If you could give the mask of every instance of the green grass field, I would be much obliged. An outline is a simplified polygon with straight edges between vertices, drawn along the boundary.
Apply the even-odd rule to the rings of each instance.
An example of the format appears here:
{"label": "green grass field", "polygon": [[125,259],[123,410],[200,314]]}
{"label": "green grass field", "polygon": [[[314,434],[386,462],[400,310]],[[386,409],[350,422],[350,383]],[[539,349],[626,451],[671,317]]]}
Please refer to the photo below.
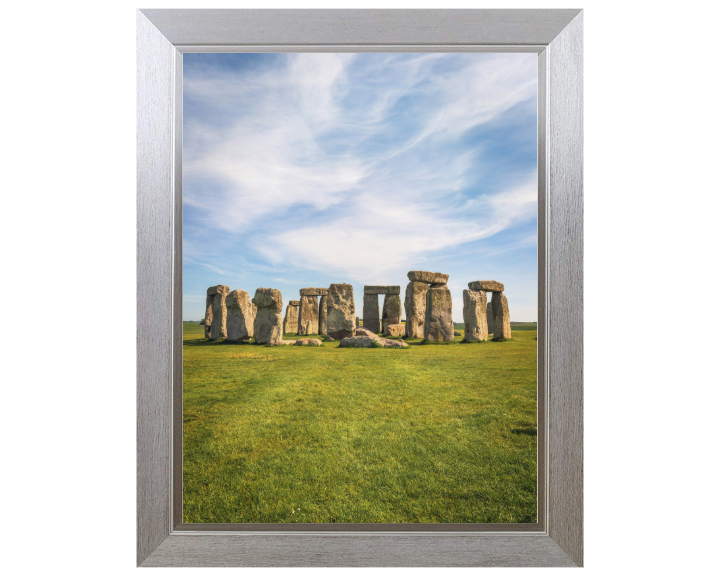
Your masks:
{"label": "green grass field", "polygon": [[274,347],[206,341],[200,324],[185,322],[184,327],[184,516],[186,523],[302,523],[535,522],[537,502],[536,324],[513,325],[513,339],[505,342],[461,343],[462,331],[455,343],[425,345],[410,339],[411,349],[338,349],[339,342],[325,342],[323,347]]}

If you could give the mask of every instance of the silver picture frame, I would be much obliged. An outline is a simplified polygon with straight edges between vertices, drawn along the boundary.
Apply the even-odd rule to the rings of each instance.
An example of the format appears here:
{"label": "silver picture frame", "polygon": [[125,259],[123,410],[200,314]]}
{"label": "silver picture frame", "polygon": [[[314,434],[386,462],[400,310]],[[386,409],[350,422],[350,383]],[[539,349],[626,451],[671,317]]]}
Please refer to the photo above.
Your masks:
{"label": "silver picture frame", "polygon": [[[581,10],[186,10],[152,9],[137,11],[137,566],[583,566],[583,14]],[[182,521],[182,56],[185,52],[440,51],[531,52],[538,53],[538,188],[538,523],[530,525],[372,525],[186,525]]]}

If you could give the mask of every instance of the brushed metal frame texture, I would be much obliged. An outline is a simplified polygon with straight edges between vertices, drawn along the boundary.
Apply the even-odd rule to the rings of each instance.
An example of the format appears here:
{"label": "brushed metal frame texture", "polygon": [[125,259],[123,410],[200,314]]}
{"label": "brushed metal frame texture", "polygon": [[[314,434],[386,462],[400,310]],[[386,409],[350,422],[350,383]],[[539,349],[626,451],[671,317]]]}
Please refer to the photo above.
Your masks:
{"label": "brushed metal frame texture", "polygon": [[[137,562],[139,566],[581,566],[583,561],[582,388],[583,175],[582,170],[582,12],[578,10],[142,10],[137,13],[138,224],[137,345]],[[195,525],[181,523],[182,445],[175,439],[182,422],[182,53],[187,52],[250,52],[255,51],[496,51],[537,53],[539,74],[538,113],[539,238],[538,247],[539,319],[538,352],[538,483],[539,508],[538,525],[252,525]]]}

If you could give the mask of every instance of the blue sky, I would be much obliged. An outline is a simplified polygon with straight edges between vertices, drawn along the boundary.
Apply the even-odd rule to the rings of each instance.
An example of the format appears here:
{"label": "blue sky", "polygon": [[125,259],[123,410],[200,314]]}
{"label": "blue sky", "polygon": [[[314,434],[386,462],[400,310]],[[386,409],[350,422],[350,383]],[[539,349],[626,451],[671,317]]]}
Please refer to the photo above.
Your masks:
{"label": "blue sky", "polygon": [[207,286],[222,284],[254,294],[256,287],[280,288],[284,302],[298,298],[300,288],[346,282],[354,285],[356,309],[361,317],[363,285],[401,285],[404,292],[409,270],[426,270],[447,273],[453,298],[453,320],[462,323],[462,293],[469,281],[487,279],[504,282],[513,321],[537,321],[537,54],[422,53],[296,54],[189,54],[184,55],[183,211],[183,319],[202,319]]}

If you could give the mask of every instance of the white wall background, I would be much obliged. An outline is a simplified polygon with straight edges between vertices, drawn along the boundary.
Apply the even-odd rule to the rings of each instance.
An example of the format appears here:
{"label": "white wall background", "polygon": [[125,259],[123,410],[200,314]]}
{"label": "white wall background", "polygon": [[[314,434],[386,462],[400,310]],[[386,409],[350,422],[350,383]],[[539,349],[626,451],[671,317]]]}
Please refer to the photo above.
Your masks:
{"label": "white wall background", "polygon": [[[54,572],[124,574],[134,570],[135,504],[135,335],[134,2],[16,3],[3,9],[2,97],[2,235],[4,279],[0,301],[6,320],[2,332],[2,454],[3,568],[10,574]],[[610,0],[552,3],[553,7],[586,6],[586,569],[590,574],[710,573],[718,519],[718,370],[718,306],[715,292],[718,266],[718,62],[714,43],[718,10],[716,3],[659,4]],[[548,2],[417,2],[384,2],[383,7],[548,7]],[[258,3],[217,1],[215,7],[374,7],[371,3],[317,2],[303,6],[288,2]],[[202,2],[156,0],[151,7],[198,7]]]}

